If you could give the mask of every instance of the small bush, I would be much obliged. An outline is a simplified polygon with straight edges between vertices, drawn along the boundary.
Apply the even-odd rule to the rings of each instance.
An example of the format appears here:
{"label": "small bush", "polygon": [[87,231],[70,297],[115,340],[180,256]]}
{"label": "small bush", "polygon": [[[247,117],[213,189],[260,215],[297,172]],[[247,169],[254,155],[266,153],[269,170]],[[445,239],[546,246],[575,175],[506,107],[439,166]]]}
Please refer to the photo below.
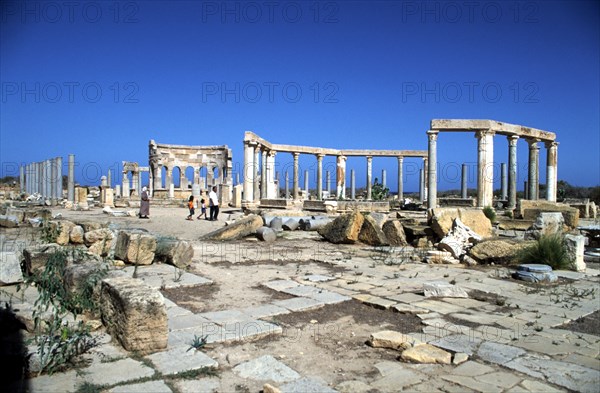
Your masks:
{"label": "small bush", "polygon": [[510,210],[505,210],[503,214],[504,216],[509,218],[513,218],[513,212]]}
{"label": "small bush", "polygon": [[496,215],[495,211],[492,207],[488,206],[486,207],[484,207],[483,212],[486,217],[493,223],[494,223],[496,219]]}
{"label": "small bush", "polygon": [[540,237],[534,245],[524,248],[517,256],[518,262],[522,264],[545,264],[550,266],[554,269],[568,269],[570,265],[566,244],[564,239],[561,235],[556,234],[552,235],[545,235]]}

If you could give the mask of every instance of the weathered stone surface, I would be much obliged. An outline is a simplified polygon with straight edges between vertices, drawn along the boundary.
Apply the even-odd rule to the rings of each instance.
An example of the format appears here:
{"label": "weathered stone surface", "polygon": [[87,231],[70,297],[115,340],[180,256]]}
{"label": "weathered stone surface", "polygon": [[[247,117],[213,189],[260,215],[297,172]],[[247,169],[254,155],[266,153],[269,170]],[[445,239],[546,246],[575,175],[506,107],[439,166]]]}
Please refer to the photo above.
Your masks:
{"label": "weathered stone surface", "polygon": [[101,292],[101,309],[102,319],[109,333],[120,342],[126,350],[146,353],[163,350],[167,347],[168,332],[167,315],[164,299],[160,291],[152,288],[145,284],[140,280],[127,277],[117,277],[103,280]]}
{"label": "weathered stone surface", "polygon": [[467,226],[476,233],[482,237],[485,238],[492,236],[492,226],[490,220],[486,217],[481,209],[446,208],[436,208],[431,210],[432,214],[430,220],[430,224],[436,235],[441,238],[447,235],[452,228],[454,219],[459,218]]}
{"label": "weathered stone surface", "polygon": [[371,215],[365,215],[363,223],[361,229],[359,233],[359,240],[364,243],[369,245],[378,246],[387,245],[388,242],[383,231]]}
{"label": "weathered stone surface", "polygon": [[259,240],[267,242],[271,242],[275,241],[277,237],[273,229],[272,229],[268,227],[265,226],[258,228],[256,232],[256,235]]}
{"label": "weathered stone surface", "polygon": [[520,348],[503,344],[488,341],[482,343],[477,352],[478,357],[485,361],[502,365],[524,354],[525,354],[525,350]]}
{"label": "weathered stone surface", "polygon": [[270,222],[269,224],[270,228],[274,231],[279,231],[283,230],[282,225],[283,225],[282,218],[280,217],[274,217]]}
{"label": "weathered stone surface", "polygon": [[451,354],[441,349],[429,344],[425,344],[417,346],[408,349],[402,352],[401,358],[406,361],[410,361],[420,363],[426,363],[449,364],[451,363]]}
{"label": "weathered stone surface", "polygon": [[452,228],[448,233],[438,244],[438,249],[450,252],[454,258],[459,258],[463,255],[471,248],[474,243],[482,240],[481,236],[474,232],[470,228],[463,224],[460,218],[456,218],[453,223]]}
{"label": "weathered stone surface", "polygon": [[75,225],[71,230],[69,235],[70,241],[71,243],[76,244],[83,244],[84,242],[84,230],[81,226],[77,225]]}
{"label": "weathered stone surface", "polygon": [[[107,240],[111,241],[114,237],[113,232],[107,228],[96,228],[98,229],[93,229],[89,231],[85,231],[84,238],[84,241],[87,246],[90,246],[95,243],[100,241]],[[85,226],[84,229],[85,230]]]}
{"label": "weathered stone surface", "polygon": [[0,227],[11,228],[17,227],[19,224],[18,218],[14,216],[2,215],[0,215]]}
{"label": "weathered stone surface", "polygon": [[464,298],[468,298],[467,292],[463,289],[455,285],[453,285],[443,281],[434,281],[430,282],[425,282],[423,285],[424,294],[426,298],[431,297],[445,297]]}
{"label": "weathered stone surface", "polygon": [[565,236],[565,240],[567,251],[571,265],[572,270],[582,272],[586,270],[586,264],[584,260],[585,244],[586,237],[579,235],[574,235],[568,234]]}
{"label": "weathered stone surface", "polygon": [[221,241],[234,240],[239,239],[254,234],[258,228],[259,228],[263,225],[263,221],[261,217],[257,215],[252,214],[235,221],[230,225],[223,227],[204,236],[204,239]]}
{"label": "weathered stone surface", "polygon": [[115,248],[115,258],[131,264],[148,265],[152,263],[155,257],[156,243],[156,238],[153,236],[146,233],[121,231],[118,236]]}
{"label": "weathered stone surface", "polygon": [[117,386],[109,390],[108,393],[128,393],[137,392],[166,393],[172,393],[172,390],[161,380],[132,384],[130,384]]}
{"label": "weathered stone surface", "polygon": [[192,370],[197,370],[205,367],[210,368],[214,368],[218,367],[218,362],[214,360],[202,352],[190,348],[189,344],[185,346],[179,346],[167,351],[155,353],[147,356],[146,358],[150,360],[157,370],[164,375],[170,375]]}
{"label": "weathered stone surface", "polygon": [[499,264],[507,264],[513,261],[520,250],[534,243],[530,241],[526,242],[521,242],[505,239],[491,239],[489,240],[485,240],[477,244],[469,251],[469,255],[482,264],[488,264],[492,263]]}
{"label": "weathered stone surface", "polygon": [[460,352],[465,353],[471,356],[475,353],[482,341],[481,339],[477,338],[472,335],[460,334],[449,334],[451,335],[446,335],[439,339],[428,342],[435,346],[449,351],[456,352]]}
{"label": "weathered stone surface", "polygon": [[233,371],[243,378],[247,378],[255,380],[266,381],[272,381],[277,383],[281,383],[291,381],[301,377],[298,373],[270,355],[266,355],[255,359],[239,364],[233,368]]}
{"label": "weathered stone surface", "polygon": [[[203,378],[191,380],[178,380],[174,382],[175,386],[180,393],[214,393],[218,392],[220,387],[220,383],[218,379],[206,377],[207,378]],[[241,197],[237,200],[241,201]]]}
{"label": "weathered stone surface", "polygon": [[372,389],[370,385],[362,381],[356,380],[349,381],[345,381],[335,386],[336,390],[341,393],[367,393]]}
{"label": "weathered stone surface", "polygon": [[299,228],[299,219],[293,218],[288,218],[282,225],[282,229],[285,230],[289,231],[293,231]]}
{"label": "weathered stone surface", "polygon": [[192,245],[189,241],[173,239],[162,239],[157,239],[157,244],[155,254],[155,261],[171,264],[179,268],[184,268],[190,265],[194,254],[194,250]]}
{"label": "weathered stone surface", "polygon": [[524,235],[526,240],[538,239],[542,236],[546,236],[560,234],[563,232],[564,224],[564,219],[561,213],[555,212],[543,212],[539,214],[531,228],[528,229]]}
{"label": "weathered stone surface", "polygon": [[288,383],[280,387],[281,393],[336,393],[336,391],[330,388],[322,382],[309,378],[305,377]]}
{"label": "weathered stone surface", "polygon": [[401,222],[398,220],[389,220],[384,223],[382,229],[387,240],[390,246],[404,246],[408,245],[405,232]]}
{"label": "weathered stone surface", "polygon": [[354,243],[358,240],[360,231],[364,221],[364,216],[359,211],[355,211],[352,213],[343,215],[338,217],[333,221],[323,227],[319,228],[318,233],[330,242],[338,244],[339,243],[345,243],[349,244]]}
{"label": "weathered stone surface", "polygon": [[83,227],[85,233],[107,227],[105,223],[98,222],[85,220],[74,220],[73,222],[77,225]]}
{"label": "weathered stone surface", "polygon": [[22,273],[19,259],[15,252],[10,252],[0,251],[0,286],[5,285],[15,284],[23,281],[23,277]]}
{"label": "weathered stone surface", "polygon": [[392,348],[390,349],[402,350],[410,348],[414,346],[420,345],[424,344],[421,341],[411,336],[395,331],[386,330],[371,334],[369,341],[369,344],[373,347]]}
{"label": "weathered stone surface", "polygon": [[90,383],[100,385],[104,384],[111,385],[125,382],[151,376],[155,374],[154,370],[140,362],[130,358],[126,358],[112,362],[94,364],[87,368],[81,370],[81,374],[84,376],[84,380]]}
{"label": "weathered stone surface", "polygon": [[382,229],[385,222],[386,222],[388,215],[384,213],[376,212],[372,212],[367,215],[374,219],[374,221],[380,229]]}
{"label": "weathered stone surface", "polygon": [[578,226],[579,218],[579,210],[568,205],[559,203],[554,203],[541,200],[530,200],[520,199],[518,205],[518,213],[523,219],[530,220],[536,220],[540,213],[545,212],[560,212],[563,216],[565,224],[566,225],[571,228],[575,228]]}
{"label": "weathered stone surface", "polygon": [[452,364],[457,365],[459,365],[465,362],[469,359],[469,355],[465,353],[460,352],[455,354],[452,360]]}
{"label": "weathered stone surface", "polygon": [[43,269],[48,259],[52,254],[61,249],[60,245],[53,243],[44,244],[31,246],[27,247],[23,250],[23,255],[25,262],[25,268],[26,272],[31,273],[40,269]]}
{"label": "weathered stone surface", "polygon": [[263,389],[262,392],[265,393],[281,393],[281,390],[274,386],[268,383],[267,383],[263,385]]}
{"label": "weathered stone surface", "polygon": [[72,229],[75,225],[74,223],[66,220],[54,220],[49,222],[50,228],[53,230],[58,230],[59,232],[58,236],[56,239],[56,243],[60,245],[68,245],[70,238],[70,233]]}

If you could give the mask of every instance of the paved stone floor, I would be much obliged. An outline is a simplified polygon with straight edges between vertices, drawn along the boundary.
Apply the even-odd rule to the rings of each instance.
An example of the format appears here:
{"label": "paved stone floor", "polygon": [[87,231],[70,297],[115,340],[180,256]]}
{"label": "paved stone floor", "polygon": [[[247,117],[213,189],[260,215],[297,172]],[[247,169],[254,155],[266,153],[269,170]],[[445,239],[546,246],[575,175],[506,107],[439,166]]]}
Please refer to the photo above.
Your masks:
{"label": "paved stone floor", "polygon": [[[599,310],[599,272],[591,269],[584,273],[558,272],[569,284],[549,287],[535,287],[507,279],[509,272],[504,268],[466,268],[460,265],[429,265],[421,263],[401,263],[403,256],[392,251],[385,264],[372,257],[373,249],[355,246],[341,247],[321,246],[318,253],[308,252],[309,244],[294,251],[312,262],[347,268],[341,273],[293,275],[262,283],[263,287],[288,296],[262,304],[240,304],[234,308],[196,313],[166,298],[169,328],[168,347],[166,351],[145,356],[128,354],[100,330],[97,334],[101,344],[88,355],[90,365],[79,370],[28,379],[28,390],[32,392],[73,392],[85,382],[104,386],[108,392],[213,392],[227,390],[226,374],[252,382],[249,386],[261,386],[267,382],[285,392],[364,392],[368,391],[461,392],[541,392],[564,391],[596,392],[600,390],[600,331],[595,335],[572,332],[560,328],[563,324]],[[391,313],[415,315],[421,319],[422,331],[410,333],[420,340],[462,357],[462,364],[419,364],[386,360],[367,365],[373,371],[367,376],[350,376],[342,382],[329,381],[294,368],[279,354],[257,356],[232,364],[220,362],[201,351],[189,350],[194,336],[205,336],[217,354],[220,347],[267,337],[276,344],[283,330],[272,318],[350,301],[352,299]],[[138,268],[138,277],[157,288],[206,285],[211,284],[211,279],[188,273],[175,280],[172,266],[154,265]],[[426,298],[422,293],[423,284],[432,281],[446,281],[470,292],[470,298]],[[36,293],[29,288],[24,294],[9,299],[9,288],[0,295],[0,301],[11,301],[22,313],[30,309]],[[213,368],[221,372],[220,376],[213,377],[199,373],[189,380],[184,374]],[[198,254],[199,264],[223,262],[221,256]],[[254,242],[244,242],[239,247],[256,247]],[[593,296],[577,297],[589,290],[595,291]],[[244,257],[233,262],[248,262]]]}

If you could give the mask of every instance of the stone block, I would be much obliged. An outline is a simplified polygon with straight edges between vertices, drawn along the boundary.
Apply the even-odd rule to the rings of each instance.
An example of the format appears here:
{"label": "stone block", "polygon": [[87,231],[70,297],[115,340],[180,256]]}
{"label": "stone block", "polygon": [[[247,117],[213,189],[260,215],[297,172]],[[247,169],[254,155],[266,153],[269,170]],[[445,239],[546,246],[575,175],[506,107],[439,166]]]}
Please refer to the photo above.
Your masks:
{"label": "stone block", "polygon": [[400,332],[394,331],[386,330],[371,334],[369,341],[369,344],[373,347],[378,347],[389,348],[399,350],[403,350],[419,345],[424,344],[419,340],[409,335],[404,334]]}
{"label": "stone block", "polygon": [[364,216],[364,220],[359,233],[359,241],[366,244],[374,246],[378,246],[389,245],[385,235],[383,231],[373,217],[369,214]]}
{"label": "stone block", "polygon": [[2,215],[0,215],[0,227],[9,228],[13,228],[18,226],[19,224],[18,218],[14,216]]}
{"label": "stone block", "polygon": [[49,257],[54,253],[63,248],[57,244],[53,243],[44,244],[31,246],[27,247],[23,250],[23,255],[25,262],[25,271],[28,273],[32,273],[39,270],[43,270]]}
{"label": "stone block", "polygon": [[426,298],[431,297],[445,297],[464,298],[468,298],[467,292],[463,289],[455,285],[442,281],[433,281],[431,282],[425,282],[423,285],[424,294]]}
{"label": "stone block", "polygon": [[15,284],[19,283],[23,281],[23,277],[21,269],[21,265],[18,257],[15,252],[10,252],[0,251],[0,286],[7,285]]}
{"label": "stone block", "polygon": [[171,264],[179,268],[183,268],[187,267],[191,264],[194,253],[193,245],[189,242],[184,240],[158,238],[155,253],[155,261]]}
{"label": "stone block", "polygon": [[360,231],[364,221],[364,217],[359,211],[355,211],[352,213],[343,215],[338,217],[330,223],[318,229],[318,233],[330,242],[338,244],[339,243],[346,243],[350,244],[358,241]]}
{"label": "stone block", "polygon": [[525,234],[525,240],[538,239],[542,236],[549,236],[557,234],[562,234],[565,223],[562,213],[557,212],[541,212],[537,217],[532,227],[527,230]]}
{"label": "stone block", "polygon": [[233,368],[233,371],[241,377],[261,381],[272,381],[278,383],[282,383],[298,379],[301,376],[297,372],[287,366],[270,355],[266,355],[261,357],[245,362],[239,364]]}
{"label": "stone block", "polygon": [[407,349],[401,353],[401,357],[403,360],[412,362],[421,363],[451,364],[452,357],[451,353],[448,352],[429,344],[425,344],[417,346]]}
{"label": "stone block", "polygon": [[65,220],[53,220],[48,222],[48,224],[52,231],[57,231],[58,235],[55,242],[60,245],[65,245],[69,244],[70,238],[70,234],[71,230],[75,227],[75,223]]}
{"label": "stone block", "polygon": [[242,238],[254,234],[258,228],[259,228],[263,225],[263,221],[261,217],[251,213],[250,215],[235,221],[231,224],[223,227],[204,236],[203,239],[208,240],[224,241],[241,239]]}
{"label": "stone block", "polygon": [[492,235],[492,225],[489,219],[486,217],[481,209],[451,208],[436,208],[431,210],[430,224],[436,235],[441,238],[447,235],[452,228],[453,223],[456,218],[460,218],[461,221],[473,231],[484,238],[491,237]]}
{"label": "stone block", "polygon": [[128,277],[116,277],[103,280],[101,290],[101,309],[102,319],[108,331],[126,350],[147,353],[163,350],[167,347],[168,333],[167,315],[164,299],[160,291],[152,288],[145,284],[141,280]]}
{"label": "stone block", "polygon": [[156,243],[156,238],[146,233],[138,232],[131,232],[121,231],[118,236],[115,248],[115,258],[131,264],[148,265],[152,263],[155,257]]}
{"label": "stone block", "polygon": [[505,239],[491,239],[489,240],[485,240],[471,248],[468,254],[479,263],[484,264],[510,264],[521,250],[533,244],[533,241],[521,242]]}
{"label": "stone block", "polygon": [[75,225],[71,230],[69,236],[70,242],[74,244],[83,244],[84,242],[84,230],[81,226],[77,225]]}
{"label": "stone block", "polygon": [[578,226],[579,218],[579,210],[568,205],[559,203],[555,203],[541,200],[529,200],[521,199],[518,204],[518,213],[523,219],[530,220],[534,220],[543,212],[560,212],[563,216],[565,224],[566,225],[571,228],[575,228]]}
{"label": "stone block", "polygon": [[387,240],[390,246],[404,246],[408,245],[405,232],[401,222],[398,220],[389,220],[384,223],[382,229]]}
{"label": "stone block", "polygon": [[579,235],[575,235],[567,234],[565,237],[565,241],[570,262],[571,262],[572,270],[582,272],[586,270],[586,264],[584,260],[585,244],[586,236]]}
{"label": "stone block", "polygon": [[274,230],[268,227],[264,226],[257,229],[256,234],[257,238],[262,241],[268,242],[272,242],[276,240],[277,236],[274,231]]}
{"label": "stone block", "polygon": [[190,349],[189,345],[186,346],[179,346],[167,351],[155,353],[147,356],[146,358],[150,360],[157,370],[164,375],[172,375],[187,371],[196,370],[203,368],[217,368],[219,363],[202,352],[194,349]]}

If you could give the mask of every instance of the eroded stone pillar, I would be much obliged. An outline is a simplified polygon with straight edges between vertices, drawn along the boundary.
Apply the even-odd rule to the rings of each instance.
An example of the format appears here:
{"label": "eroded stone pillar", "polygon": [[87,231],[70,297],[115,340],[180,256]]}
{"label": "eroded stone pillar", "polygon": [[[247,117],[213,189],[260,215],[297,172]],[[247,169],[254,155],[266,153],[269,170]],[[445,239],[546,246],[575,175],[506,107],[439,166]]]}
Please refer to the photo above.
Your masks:
{"label": "eroded stone pillar", "polygon": [[507,200],[507,172],[506,163],[501,163],[501,200]]}
{"label": "eroded stone pillar", "polygon": [[266,149],[262,149],[261,154],[262,152],[261,161],[261,176],[260,191],[260,195],[261,199],[266,198],[267,196],[267,153]]}
{"label": "eroded stone pillar", "polygon": [[271,199],[278,198],[278,192],[276,183],[275,162],[276,151],[270,150],[267,155],[267,198]]}
{"label": "eroded stone pillar", "polygon": [[259,166],[261,155],[261,146],[257,144],[254,147],[254,152],[253,175],[253,194],[255,202],[259,202],[260,198],[260,184],[259,179]]}
{"label": "eroded stone pillar", "polygon": [[253,146],[248,143],[244,143],[244,158],[243,173],[244,177],[243,190],[243,200],[248,202],[253,201],[253,177],[254,157]]}
{"label": "eroded stone pillar", "polygon": [[336,199],[345,199],[346,195],[345,194],[346,185],[345,181],[346,169],[346,163],[347,157],[343,156],[337,156],[336,163]]}
{"label": "eroded stone pillar", "polygon": [[355,189],[356,187],[355,176],[355,172],[352,168],[351,173],[351,199],[354,200],[356,199]]}
{"label": "eroded stone pillar", "polygon": [[461,188],[461,198],[465,200],[468,196],[468,167],[466,163],[463,163],[462,166]]}
{"label": "eroded stone pillar", "polygon": [[20,165],[20,178],[19,176],[20,182],[20,193],[24,193],[25,191],[25,167],[22,165]]}
{"label": "eroded stone pillar", "polygon": [[72,202],[74,202],[75,197],[74,192],[74,175],[75,157],[73,154],[69,154],[68,159],[68,200]]}
{"label": "eroded stone pillar", "polygon": [[287,170],[285,172],[285,185],[284,189],[285,193],[285,199],[288,199],[289,197],[289,174]]}
{"label": "eroded stone pillar", "polygon": [[508,162],[508,208],[512,210],[516,208],[517,196],[517,144],[519,137],[517,136],[508,136],[509,151]]}
{"label": "eroded stone pillar", "polygon": [[298,161],[299,155],[301,153],[294,152],[293,155],[293,199],[298,199],[299,193],[299,165]]}
{"label": "eroded stone pillar", "polygon": [[141,195],[142,189],[142,174],[138,172],[138,181],[137,186],[136,186],[138,191],[138,195]]}
{"label": "eroded stone pillar", "polygon": [[478,170],[477,193],[477,206],[480,207],[493,206],[493,139],[494,133],[490,130],[480,130],[476,132],[476,137],[478,140]]}
{"label": "eroded stone pillar", "polygon": [[539,139],[527,139],[527,143],[529,144],[529,159],[528,184],[529,190],[528,195],[530,200],[537,200],[539,196],[537,191],[539,186],[539,147],[538,145]]}
{"label": "eroded stone pillar", "polygon": [[[133,171],[132,172],[132,177],[131,186],[133,190],[132,195],[136,195],[134,196],[140,195],[141,190],[139,187],[140,180],[140,176],[139,172]],[[180,181],[180,186],[181,184],[181,179]]]}
{"label": "eroded stone pillar", "polygon": [[397,158],[398,160],[398,176],[397,180],[398,194],[398,199],[399,201],[403,201],[403,161],[404,157],[401,156]]}
{"label": "eroded stone pillar", "polygon": [[[427,192],[427,205],[429,209],[436,208],[437,206],[437,145],[438,131],[433,131],[431,130],[427,132],[428,138],[428,142],[427,173],[422,174],[427,177],[427,191],[424,190],[423,193]],[[425,177],[422,182],[425,184]]]}
{"label": "eroded stone pillar", "polygon": [[162,189],[162,165],[157,165],[153,167],[154,172],[153,179],[154,186],[154,190],[161,189]]}
{"label": "eroded stone pillar", "polygon": [[367,156],[367,171],[366,180],[367,194],[366,199],[371,201],[372,197],[372,156]]}
{"label": "eroded stone pillar", "polygon": [[108,187],[112,188],[112,171],[109,169],[107,173],[107,183]]}
{"label": "eroded stone pillar", "polygon": [[307,199],[309,199],[309,174],[308,170],[305,170],[304,173],[304,187],[306,198]]}
{"label": "eroded stone pillar", "polygon": [[547,161],[546,178],[547,196],[547,200],[551,202],[556,202],[557,198],[557,154],[558,142],[546,142],[545,144],[547,151]]}
{"label": "eroded stone pillar", "polygon": [[208,191],[209,190],[210,191],[211,190],[214,183],[214,168],[213,168],[210,163],[206,168],[206,174],[205,185]]}
{"label": "eroded stone pillar", "polygon": [[317,200],[322,200],[322,194],[323,190],[322,183],[323,182],[322,175],[322,164],[324,155],[322,154],[318,154],[316,155],[317,159]]}
{"label": "eroded stone pillar", "polygon": [[130,194],[130,189],[128,175],[128,171],[123,171],[122,176],[122,196],[125,198],[129,198]]}
{"label": "eroded stone pillar", "polygon": [[331,190],[330,183],[331,185],[330,171],[328,170],[326,170],[326,190],[328,194],[329,198],[331,195]]}
{"label": "eroded stone pillar", "polygon": [[107,188],[108,185],[107,178],[106,176],[101,176],[101,187],[106,188]]}
{"label": "eroded stone pillar", "polygon": [[422,204],[425,200],[425,169],[421,168],[420,170],[419,185],[419,199]]}
{"label": "eroded stone pillar", "polygon": [[386,188],[387,184],[387,174],[385,169],[382,169],[381,179],[381,183],[383,188]]}
{"label": "eroded stone pillar", "polygon": [[[171,187],[173,184],[172,178],[172,174],[173,168],[169,167],[165,167],[166,169],[166,175],[165,184],[165,188],[170,192]],[[209,171],[207,169],[207,178],[208,176]]]}

